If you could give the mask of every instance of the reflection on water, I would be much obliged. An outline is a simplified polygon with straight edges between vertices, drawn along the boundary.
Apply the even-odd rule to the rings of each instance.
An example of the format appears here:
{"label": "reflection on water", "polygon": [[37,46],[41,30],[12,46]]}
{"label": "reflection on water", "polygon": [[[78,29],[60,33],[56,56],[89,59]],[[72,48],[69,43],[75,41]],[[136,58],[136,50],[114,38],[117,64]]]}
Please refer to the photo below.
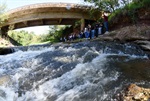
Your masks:
{"label": "reflection on water", "polygon": [[28,47],[15,47],[16,52],[8,55],[0,56],[0,101],[106,101],[115,100],[114,95],[118,92],[122,90],[123,86],[132,83],[148,87],[150,87],[150,71],[149,67],[150,61],[147,57],[145,53],[133,44],[123,44],[107,42],[90,42],[86,41],[88,42],[84,42],[73,44],[62,44],[44,45]]}

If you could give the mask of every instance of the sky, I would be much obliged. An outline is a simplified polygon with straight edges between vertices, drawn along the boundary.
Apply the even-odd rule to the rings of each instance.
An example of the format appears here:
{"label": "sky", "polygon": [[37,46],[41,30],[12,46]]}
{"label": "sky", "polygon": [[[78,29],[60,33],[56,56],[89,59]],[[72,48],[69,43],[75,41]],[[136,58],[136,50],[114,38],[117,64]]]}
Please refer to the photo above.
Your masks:
{"label": "sky", "polygon": [[[9,10],[13,9],[23,6],[33,4],[39,3],[54,2],[70,3],[82,3],[85,1],[83,0],[0,0],[0,3],[6,3],[8,11]],[[48,32],[49,28],[48,26],[39,26],[35,27],[30,27],[26,28],[18,29],[15,31],[25,30],[29,32],[34,32],[36,34],[43,34],[47,32]]]}
{"label": "sky", "polygon": [[[29,5],[29,4],[36,4],[36,3],[46,3],[46,2],[64,2],[64,3],[80,3],[83,2],[84,0],[2,0],[3,2],[6,2],[7,6],[8,9],[13,9],[13,8],[21,7],[21,6]],[[0,0],[1,1],[1,0]]]}

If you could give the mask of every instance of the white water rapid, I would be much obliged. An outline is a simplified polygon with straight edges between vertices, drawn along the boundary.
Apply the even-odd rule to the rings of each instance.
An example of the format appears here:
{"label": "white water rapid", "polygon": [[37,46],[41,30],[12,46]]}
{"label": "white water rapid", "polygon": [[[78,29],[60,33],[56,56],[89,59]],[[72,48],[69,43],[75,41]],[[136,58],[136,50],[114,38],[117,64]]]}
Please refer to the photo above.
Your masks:
{"label": "white water rapid", "polygon": [[[11,54],[4,55],[0,55],[0,101],[117,101],[114,97],[115,94],[122,89],[123,85],[125,85],[131,82],[134,83],[145,84],[145,82],[149,82],[150,77],[140,78],[133,77],[130,73],[126,72],[126,67],[129,71],[129,66],[133,66],[135,62],[139,61],[143,61],[143,65],[146,64],[148,59],[146,55],[143,51],[137,50],[137,48],[131,45],[122,45],[114,43],[107,44],[102,42],[101,43],[95,42],[87,43],[81,42],[83,43],[71,44],[59,44],[51,45],[42,49],[40,45],[38,48],[39,49],[26,47],[29,48],[24,50],[21,48],[14,48],[19,51],[17,51]],[[135,72],[135,76],[137,75]]]}

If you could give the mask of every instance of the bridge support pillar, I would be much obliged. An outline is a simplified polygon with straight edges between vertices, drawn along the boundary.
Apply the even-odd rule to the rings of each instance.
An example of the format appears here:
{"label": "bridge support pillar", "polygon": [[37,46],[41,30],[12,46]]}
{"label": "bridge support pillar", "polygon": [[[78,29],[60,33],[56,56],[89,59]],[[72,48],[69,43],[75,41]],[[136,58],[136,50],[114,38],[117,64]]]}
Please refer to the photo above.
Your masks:
{"label": "bridge support pillar", "polygon": [[8,27],[2,27],[4,28],[0,28],[0,34],[3,38],[7,38],[8,31]]}
{"label": "bridge support pillar", "polygon": [[85,26],[85,19],[82,18],[81,21],[81,31],[84,30]]}

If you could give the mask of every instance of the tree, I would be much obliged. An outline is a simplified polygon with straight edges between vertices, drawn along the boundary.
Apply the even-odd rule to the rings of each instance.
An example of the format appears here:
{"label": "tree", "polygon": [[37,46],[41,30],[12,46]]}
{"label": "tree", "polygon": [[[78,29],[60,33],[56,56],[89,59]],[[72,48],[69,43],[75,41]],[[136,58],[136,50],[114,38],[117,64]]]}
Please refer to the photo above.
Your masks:
{"label": "tree", "polygon": [[104,5],[106,9],[107,10],[111,12],[114,12],[116,8],[117,9],[119,7],[119,3],[118,0],[103,0],[104,4]]}
{"label": "tree", "polygon": [[49,31],[49,35],[54,37],[55,38],[60,38],[62,34],[62,30],[68,26],[55,25],[52,26],[49,26],[50,30]]}
{"label": "tree", "polygon": [[6,19],[8,18],[6,12],[5,14],[6,8],[6,4],[4,3],[2,4],[0,4],[0,27],[4,22],[5,24]]}
{"label": "tree", "polygon": [[115,8],[116,10],[119,6],[119,0],[86,0],[89,2],[96,3],[94,4],[100,8],[98,9],[101,9],[103,11],[107,11],[111,12],[115,11]]}
{"label": "tree", "polygon": [[16,31],[10,30],[8,33],[10,37],[17,41],[19,43],[24,46],[36,43],[39,43],[40,42],[39,37],[34,34],[34,32],[30,32],[30,33],[26,31],[22,30],[20,31]]}
{"label": "tree", "polygon": [[120,3],[124,6],[128,5],[131,1],[132,0],[120,0]]}

